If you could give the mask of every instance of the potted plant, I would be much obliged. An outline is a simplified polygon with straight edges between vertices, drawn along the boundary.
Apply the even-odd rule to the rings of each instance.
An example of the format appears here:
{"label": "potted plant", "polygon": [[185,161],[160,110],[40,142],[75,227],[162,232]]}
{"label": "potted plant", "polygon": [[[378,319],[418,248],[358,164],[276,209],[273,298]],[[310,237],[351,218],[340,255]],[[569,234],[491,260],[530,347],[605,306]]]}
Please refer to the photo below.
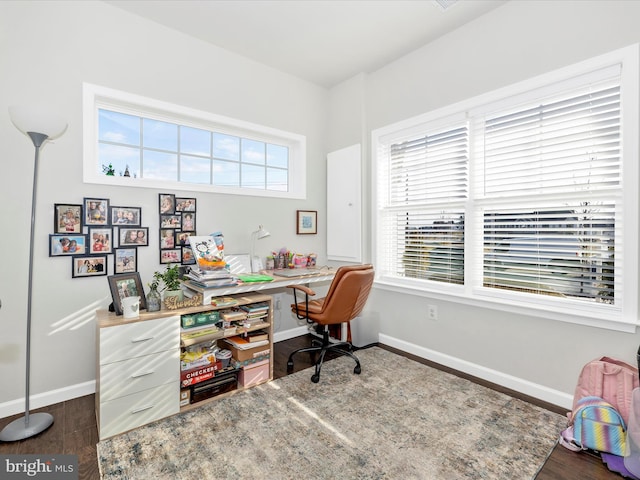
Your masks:
{"label": "potted plant", "polygon": [[153,276],[154,280],[150,286],[152,290],[155,284],[156,291],[161,281],[165,286],[159,291],[164,293],[164,298],[171,296],[179,296],[178,300],[182,301],[183,297],[183,293],[180,287],[181,281],[180,267],[178,263],[173,265],[168,265],[164,272],[160,272],[156,271]]}

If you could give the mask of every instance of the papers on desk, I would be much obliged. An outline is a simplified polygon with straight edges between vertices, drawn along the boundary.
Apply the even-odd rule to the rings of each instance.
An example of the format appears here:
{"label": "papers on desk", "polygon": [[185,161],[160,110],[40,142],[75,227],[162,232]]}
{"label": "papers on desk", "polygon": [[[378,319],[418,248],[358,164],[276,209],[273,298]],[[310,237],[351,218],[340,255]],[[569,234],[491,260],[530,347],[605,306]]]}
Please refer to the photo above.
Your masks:
{"label": "papers on desk", "polygon": [[229,273],[226,269],[222,269],[209,271],[204,271],[197,269],[192,269],[184,276],[196,285],[204,288],[208,288],[237,285],[237,278]]}

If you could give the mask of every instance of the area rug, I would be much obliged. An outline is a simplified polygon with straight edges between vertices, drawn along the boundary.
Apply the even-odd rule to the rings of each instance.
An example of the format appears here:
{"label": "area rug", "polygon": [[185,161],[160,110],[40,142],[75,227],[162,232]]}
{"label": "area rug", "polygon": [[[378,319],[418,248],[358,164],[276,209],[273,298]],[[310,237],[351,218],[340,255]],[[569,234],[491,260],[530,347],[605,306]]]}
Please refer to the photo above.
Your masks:
{"label": "area rug", "polygon": [[414,479],[532,479],[545,461],[567,421],[564,417],[458,377],[424,365],[380,348],[374,347],[357,352],[363,366],[361,375],[353,375],[354,361],[345,357],[329,361],[323,367],[319,384],[309,381],[313,371],[308,369],[209,403],[201,407],[100,442],[97,447],[101,478],[106,480],[125,479]]}

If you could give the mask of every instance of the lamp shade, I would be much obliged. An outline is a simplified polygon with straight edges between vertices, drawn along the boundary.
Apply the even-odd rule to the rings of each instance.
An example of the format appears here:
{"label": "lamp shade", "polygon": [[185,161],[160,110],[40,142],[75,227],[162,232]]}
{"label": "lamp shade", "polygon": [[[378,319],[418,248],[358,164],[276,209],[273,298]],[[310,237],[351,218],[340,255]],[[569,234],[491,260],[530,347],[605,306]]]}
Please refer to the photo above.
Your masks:
{"label": "lamp shade", "polygon": [[257,233],[257,239],[261,239],[270,236],[270,233],[266,230],[264,229],[262,225],[261,226],[260,224],[259,229],[256,233]]}
{"label": "lamp shade", "polygon": [[30,132],[46,135],[50,139],[54,139],[62,135],[65,131],[67,127],[67,121],[57,115],[37,107],[27,106],[9,106],[9,113],[12,123],[21,131],[26,134]]}

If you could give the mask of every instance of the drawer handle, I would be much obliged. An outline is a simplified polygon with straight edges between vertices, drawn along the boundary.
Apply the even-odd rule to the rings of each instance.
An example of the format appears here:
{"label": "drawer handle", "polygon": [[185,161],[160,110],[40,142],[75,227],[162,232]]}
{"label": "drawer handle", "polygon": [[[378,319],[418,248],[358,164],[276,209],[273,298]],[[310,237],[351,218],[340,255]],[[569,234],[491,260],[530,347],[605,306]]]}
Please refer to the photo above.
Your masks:
{"label": "drawer handle", "polygon": [[153,374],[156,371],[152,370],[150,371],[149,371],[138,373],[132,375],[131,378],[137,378]]}
{"label": "drawer handle", "polygon": [[131,339],[132,343],[138,343],[146,341],[151,340],[155,337],[152,336],[151,337],[147,337],[135,339]]}
{"label": "drawer handle", "polygon": [[134,414],[139,413],[146,410],[153,408],[155,406],[152,404],[147,406],[146,406],[135,409],[130,413]]}

